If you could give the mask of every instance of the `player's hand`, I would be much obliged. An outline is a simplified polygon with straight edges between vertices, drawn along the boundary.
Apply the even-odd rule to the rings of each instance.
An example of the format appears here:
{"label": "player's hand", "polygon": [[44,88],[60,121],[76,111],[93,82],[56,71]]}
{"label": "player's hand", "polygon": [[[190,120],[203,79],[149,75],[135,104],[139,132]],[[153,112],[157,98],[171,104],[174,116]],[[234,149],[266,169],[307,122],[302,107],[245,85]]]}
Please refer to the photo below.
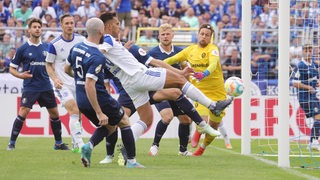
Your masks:
{"label": "player's hand", "polygon": [[20,78],[23,79],[29,79],[33,77],[33,76],[30,72],[30,70],[26,71],[25,71],[20,74]]}
{"label": "player's hand", "polygon": [[205,77],[203,72],[194,72],[193,75],[193,77],[197,79],[199,81],[200,81]]}
{"label": "player's hand", "polygon": [[63,85],[63,82],[61,80],[57,78],[54,82],[54,87],[58,89],[61,89]]}
{"label": "player's hand", "polygon": [[128,49],[129,50],[132,46],[134,43],[135,42],[131,40],[127,42],[123,45],[126,49]]}
{"label": "player's hand", "polygon": [[104,113],[101,113],[97,114],[97,117],[99,121],[99,125],[102,126],[104,126],[108,124],[108,118]]}
{"label": "player's hand", "polygon": [[313,89],[309,90],[310,95],[311,94],[314,94],[318,92],[317,90],[312,88]]}
{"label": "player's hand", "polygon": [[190,67],[186,67],[181,71],[183,76],[187,78],[191,75],[192,75],[192,74],[194,71],[194,69]]}

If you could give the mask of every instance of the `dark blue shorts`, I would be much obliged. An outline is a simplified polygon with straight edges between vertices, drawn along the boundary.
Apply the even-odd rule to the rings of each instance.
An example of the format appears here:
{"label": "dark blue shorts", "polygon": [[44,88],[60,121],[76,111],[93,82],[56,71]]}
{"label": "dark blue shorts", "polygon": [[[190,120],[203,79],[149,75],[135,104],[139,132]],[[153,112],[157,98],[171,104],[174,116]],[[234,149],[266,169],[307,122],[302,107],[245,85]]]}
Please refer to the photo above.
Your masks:
{"label": "dark blue shorts", "polygon": [[[108,124],[113,126],[118,124],[123,117],[124,115],[124,111],[120,105],[117,101],[113,99],[114,100],[110,101],[103,106],[101,106],[101,109],[104,114],[108,116]],[[99,121],[93,108],[89,109],[85,109],[79,108],[80,112],[84,114],[95,126],[99,127]]]}
{"label": "dark blue shorts", "polygon": [[312,100],[314,101],[310,100],[312,101],[303,101],[303,102],[301,101],[299,102],[301,107],[304,111],[306,115],[307,118],[313,117],[318,114],[320,114],[320,104],[319,100]]}
{"label": "dark blue shorts", "polygon": [[32,107],[37,101],[40,106],[41,107],[45,107],[48,109],[57,107],[57,103],[55,97],[53,89],[48,91],[40,92],[23,92],[22,95],[20,107],[23,106],[23,107],[27,107],[32,109]]}
{"label": "dark blue shorts", "polygon": [[155,91],[150,91],[149,93],[150,99],[151,100],[149,100],[151,104],[154,104],[158,111],[159,112],[163,110],[163,109],[170,108],[172,109],[174,116],[184,115],[185,113],[182,111],[180,109],[176,104],[175,101],[166,101],[158,102],[154,100],[153,101],[153,96],[155,93]]}
{"label": "dark blue shorts", "polygon": [[131,110],[131,115],[135,113],[136,111],[136,109],[133,103],[133,102],[128,94],[120,94],[117,101],[118,101],[120,105],[127,108]]}

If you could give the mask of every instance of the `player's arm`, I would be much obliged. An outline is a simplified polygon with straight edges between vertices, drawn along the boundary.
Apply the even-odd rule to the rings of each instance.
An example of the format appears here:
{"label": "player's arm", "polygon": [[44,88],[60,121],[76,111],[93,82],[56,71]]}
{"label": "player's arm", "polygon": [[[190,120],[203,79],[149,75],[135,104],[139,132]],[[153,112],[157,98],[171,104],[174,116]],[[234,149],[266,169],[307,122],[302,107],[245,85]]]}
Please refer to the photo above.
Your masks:
{"label": "player's arm", "polygon": [[68,63],[66,63],[64,67],[64,69],[65,73],[72,77],[74,77],[73,71],[71,65]]}
{"label": "player's arm", "polygon": [[87,77],[85,82],[85,86],[86,94],[91,105],[95,111],[98,119],[99,119],[100,123],[98,124],[103,125],[109,124],[108,123],[108,118],[102,111],[98,102],[97,97],[96,89],[95,84],[96,84],[96,80],[90,77]]}
{"label": "player's arm", "polygon": [[61,89],[63,84],[63,83],[57,76],[55,72],[54,64],[56,57],[56,52],[54,46],[50,43],[48,46],[48,53],[46,57],[46,70],[49,76],[52,80],[54,83],[54,87]]}
{"label": "player's arm", "polygon": [[152,59],[149,63],[149,65],[156,67],[160,67],[170,70],[179,74],[183,74],[183,71],[179,70],[180,69],[175,68],[172,66],[160,60],[156,59]]}
{"label": "player's arm", "polygon": [[186,47],[185,49],[181,51],[175,55],[165,59],[164,62],[170,65],[172,65],[176,63],[180,63],[186,60],[187,58],[187,53],[185,53],[189,51],[188,47],[187,49]]}
{"label": "player's arm", "polygon": [[299,81],[293,81],[292,85],[294,85],[292,86],[298,89],[307,90],[311,92],[315,90],[313,87],[302,83]]}
{"label": "player's arm", "polygon": [[16,67],[10,66],[9,70],[10,74],[11,74],[16,77],[22,79],[28,79],[34,77],[32,76],[34,75],[30,74],[30,70],[22,72],[23,73],[18,72]]}

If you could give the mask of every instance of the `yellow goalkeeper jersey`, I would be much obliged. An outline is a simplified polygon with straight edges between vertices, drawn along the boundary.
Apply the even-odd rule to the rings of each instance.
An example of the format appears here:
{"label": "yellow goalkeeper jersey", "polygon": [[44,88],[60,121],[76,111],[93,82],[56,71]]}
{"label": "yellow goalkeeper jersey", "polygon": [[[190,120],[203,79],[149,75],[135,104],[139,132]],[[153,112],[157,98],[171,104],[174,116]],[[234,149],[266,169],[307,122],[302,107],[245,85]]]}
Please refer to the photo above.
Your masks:
{"label": "yellow goalkeeper jersey", "polygon": [[195,86],[203,92],[206,96],[215,101],[222,100],[226,98],[226,92],[224,86],[224,81],[223,74],[220,62],[219,53],[218,47],[213,44],[208,44],[204,49],[196,44],[195,45],[191,45],[186,48],[177,54],[164,60],[167,63],[171,65],[176,63],[185,61],[189,62],[191,66],[195,72],[203,72],[207,69],[210,73],[210,75],[206,77],[199,82],[191,81]]}

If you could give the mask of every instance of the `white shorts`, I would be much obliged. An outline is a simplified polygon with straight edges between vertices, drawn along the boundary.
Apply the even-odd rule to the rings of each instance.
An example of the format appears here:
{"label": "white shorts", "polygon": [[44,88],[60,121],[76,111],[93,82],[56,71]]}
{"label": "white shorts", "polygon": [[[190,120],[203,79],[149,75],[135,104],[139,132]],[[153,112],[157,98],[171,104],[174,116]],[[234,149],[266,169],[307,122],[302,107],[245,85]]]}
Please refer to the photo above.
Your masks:
{"label": "white shorts", "polygon": [[75,100],[75,88],[74,86],[64,85],[63,85],[61,89],[54,88],[54,92],[56,97],[59,99],[60,103],[64,106],[67,101],[71,100]]}
{"label": "white shorts", "polygon": [[134,104],[135,108],[137,108],[143,105],[149,101],[149,91],[155,91],[163,89],[165,84],[166,78],[166,69],[162,68],[150,68],[146,70],[147,71],[137,73],[131,78],[121,83],[126,91],[132,100]]}

